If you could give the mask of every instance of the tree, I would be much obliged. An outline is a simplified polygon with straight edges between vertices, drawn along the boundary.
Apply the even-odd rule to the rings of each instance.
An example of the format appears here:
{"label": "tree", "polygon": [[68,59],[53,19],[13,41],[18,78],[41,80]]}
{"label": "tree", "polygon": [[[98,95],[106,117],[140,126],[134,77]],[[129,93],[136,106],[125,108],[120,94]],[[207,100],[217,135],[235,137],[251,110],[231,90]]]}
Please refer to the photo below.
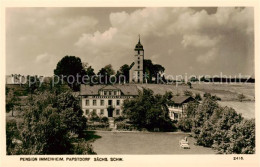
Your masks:
{"label": "tree", "polygon": [[178,128],[183,131],[186,132],[191,132],[192,128],[192,126],[193,122],[191,118],[189,118],[181,117],[179,121],[178,119]]}
{"label": "tree", "polygon": [[202,100],[202,98],[200,94],[198,93],[196,93],[195,96],[195,100],[200,101]]}
{"label": "tree", "polygon": [[227,136],[230,140],[230,146],[227,150],[227,152],[231,153],[240,154],[254,154],[255,152],[255,119],[251,119],[249,120],[244,120],[241,122],[233,125],[230,130]]}
{"label": "tree", "polygon": [[191,90],[192,88],[192,83],[191,82],[187,82],[187,86],[188,85]]}
{"label": "tree", "polygon": [[10,119],[12,120],[7,120],[6,123],[6,146],[7,146],[6,150],[8,155],[16,154],[20,154],[20,149],[19,147],[15,141],[18,141],[19,139],[19,132],[17,126],[16,120],[14,119]]}
{"label": "tree", "polygon": [[93,68],[91,67],[93,66],[88,66],[88,64],[87,63],[83,63],[83,67],[85,71],[84,70],[84,74],[88,77],[86,79],[88,80],[84,80],[85,84],[86,82],[91,85],[92,85],[94,81],[95,83],[96,79],[95,77],[96,75]]}
{"label": "tree", "polygon": [[81,136],[86,126],[86,118],[82,115],[83,111],[80,109],[79,102],[73,95],[69,92],[62,93],[57,96],[49,92],[44,92],[33,96],[31,102],[30,100],[29,106],[25,106],[23,109],[23,121],[20,128],[23,154],[70,154],[74,152],[74,147],[71,141],[72,134],[76,135]]}
{"label": "tree", "polygon": [[98,73],[100,84],[108,84],[112,83],[110,81],[110,77],[115,74],[115,70],[114,72],[113,68],[111,64],[107,65],[105,67],[101,68],[99,72]]}
{"label": "tree", "polygon": [[158,80],[159,82],[160,80],[158,79],[162,76],[161,75],[165,70],[165,69],[162,65],[158,64],[153,64],[151,60],[147,59],[144,59],[144,63],[143,61],[144,66],[144,70],[145,78],[148,82],[148,83],[152,83],[152,79],[155,78],[156,80],[156,84]]}
{"label": "tree", "polygon": [[123,111],[124,113],[130,120],[134,125],[140,129],[144,128],[150,130],[154,130],[154,128],[158,128],[162,131],[170,131],[174,130],[173,124],[172,123],[169,117],[169,114],[168,105],[173,105],[173,102],[171,101],[172,95],[170,92],[165,93],[167,94],[161,95],[153,95],[153,91],[149,89],[144,89],[143,92],[139,92],[139,95],[135,98],[130,100],[126,100],[123,105]]}
{"label": "tree", "polygon": [[185,90],[184,93],[185,96],[188,96],[193,97],[193,93],[191,91]]}
{"label": "tree", "polygon": [[185,113],[188,118],[194,118],[196,114],[196,112],[198,109],[199,103],[198,102],[194,102],[192,101],[188,103],[187,104],[185,108]]}
{"label": "tree", "polygon": [[14,115],[14,110],[16,105],[18,105],[19,100],[20,100],[16,94],[15,95],[15,91],[14,89],[10,89],[9,88],[8,93],[6,96],[6,112],[10,112],[11,110],[12,114],[12,118]]}
{"label": "tree", "polygon": [[240,94],[238,95],[238,99],[241,103],[244,99],[245,101],[245,97],[246,98],[244,94]]}
{"label": "tree", "polygon": [[[129,83],[129,76],[130,66],[126,64],[122,65],[124,66],[121,66],[117,74],[118,82],[124,82]],[[122,78],[123,75],[124,78]]]}
{"label": "tree", "polygon": [[80,58],[79,57],[71,56],[66,56],[62,58],[58,63],[55,70],[54,69],[54,74],[60,77],[60,79],[62,79],[73,89],[71,90],[78,91],[79,89],[79,87],[82,81],[82,76],[85,72]]}
{"label": "tree", "polygon": [[40,79],[37,75],[33,76],[29,76],[31,75],[27,76],[26,88],[25,88],[28,94],[29,93],[30,93],[31,97],[33,93],[40,88]]}

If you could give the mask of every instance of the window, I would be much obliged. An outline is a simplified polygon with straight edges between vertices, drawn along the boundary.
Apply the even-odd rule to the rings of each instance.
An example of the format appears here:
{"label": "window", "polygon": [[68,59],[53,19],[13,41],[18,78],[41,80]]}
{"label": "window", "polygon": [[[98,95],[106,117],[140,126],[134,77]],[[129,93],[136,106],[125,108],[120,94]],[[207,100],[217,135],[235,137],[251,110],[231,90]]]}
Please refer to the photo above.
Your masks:
{"label": "window", "polygon": [[89,106],[89,100],[86,100],[86,106]]}
{"label": "window", "polygon": [[138,66],[138,70],[140,67],[141,66]]}
{"label": "window", "polygon": [[101,106],[104,106],[104,100],[101,100],[100,102]]}
{"label": "window", "polygon": [[112,100],[108,100],[108,105],[112,105]]}
{"label": "window", "polygon": [[109,91],[109,95],[112,95],[112,93],[113,92]]}
{"label": "window", "polygon": [[120,115],[120,110],[118,108],[116,111],[116,115]]}
{"label": "window", "polygon": [[100,112],[101,115],[105,114],[104,113],[104,109],[101,109]]}
{"label": "window", "polygon": [[140,59],[140,57],[137,58]]}
{"label": "window", "polygon": [[117,100],[116,103],[118,107],[120,104],[120,100]]}
{"label": "window", "polygon": [[89,113],[89,109],[86,109],[85,114],[88,115]]}
{"label": "window", "polygon": [[117,91],[114,91],[114,95],[117,95]]}
{"label": "window", "polygon": [[93,114],[96,114],[96,109],[93,109],[92,113],[93,111]]}
{"label": "window", "polygon": [[174,113],[174,119],[178,119],[179,115],[176,113]]}
{"label": "window", "polygon": [[95,100],[93,100],[93,106],[96,106],[97,105],[97,101]]}
{"label": "window", "polygon": [[104,95],[107,95],[107,91],[104,91]]}

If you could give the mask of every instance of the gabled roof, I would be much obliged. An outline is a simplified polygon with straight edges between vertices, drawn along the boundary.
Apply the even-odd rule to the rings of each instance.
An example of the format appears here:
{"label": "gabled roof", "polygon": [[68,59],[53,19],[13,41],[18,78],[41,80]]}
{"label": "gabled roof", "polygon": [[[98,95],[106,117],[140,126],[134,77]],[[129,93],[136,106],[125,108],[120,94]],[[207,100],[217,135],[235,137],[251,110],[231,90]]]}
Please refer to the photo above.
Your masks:
{"label": "gabled roof", "polygon": [[83,85],[83,83],[80,87],[80,95],[98,95],[98,91],[102,89],[109,89],[109,90],[113,89],[117,89],[122,90],[120,91],[124,94],[122,95],[130,95],[135,96],[133,95],[138,95],[138,90],[137,86],[133,85],[92,85],[94,86],[87,85]]}
{"label": "gabled roof", "polygon": [[187,103],[191,101],[194,101],[194,98],[190,96],[173,96],[172,99],[175,104],[180,104]]}
{"label": "gabled roof", "polygon": [[96,85],[92,86],[88,85],[83,85],[83,83],[80,87],[80,95],[98,95],[98,90],[104,87],[104,85]]}
{"label": "gabled roof", "polygon": [[103,89],[110,90],[117,90],[119,89],[111,85],[106,85],[108,86],[104,86],[104,87],[100,89],[102,89],[105,90]]}

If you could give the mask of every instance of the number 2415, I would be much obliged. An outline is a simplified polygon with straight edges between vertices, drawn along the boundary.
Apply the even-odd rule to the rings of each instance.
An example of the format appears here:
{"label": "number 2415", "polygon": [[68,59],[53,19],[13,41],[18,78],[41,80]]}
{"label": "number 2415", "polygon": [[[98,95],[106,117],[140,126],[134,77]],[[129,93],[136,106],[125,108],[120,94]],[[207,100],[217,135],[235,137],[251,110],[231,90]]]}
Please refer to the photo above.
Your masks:
{"label": "number 2415", "polygon": [[233,157],[233,160],[244,160],[244,158],[242,157]]}

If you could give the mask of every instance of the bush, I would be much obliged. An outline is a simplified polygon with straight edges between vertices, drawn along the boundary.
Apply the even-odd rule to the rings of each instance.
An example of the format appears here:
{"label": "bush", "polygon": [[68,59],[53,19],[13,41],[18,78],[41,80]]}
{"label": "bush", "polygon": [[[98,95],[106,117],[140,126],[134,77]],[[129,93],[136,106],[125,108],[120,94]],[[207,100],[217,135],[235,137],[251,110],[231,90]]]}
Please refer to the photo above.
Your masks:
{"label": "bush", "polygon": [[211,147],[215,149],[220,153],[234,154],[251,154],[255,153],[255,120],[246,120],[239,114],[233,109],[228,107],[220,107],[217,103],[214,97],[206,95],[206,98],[204,99],[202,104],[198,107],[196,112],[190,112],[195,113],[195,117],[188,117],[184,119],[179,120],[178,125],[180,129],[184,131],[190,130],[192,124],[193,136],[197,139],[196,144],[201,145],[207,147]]}
{"label": "bush", "polygon": [[[15,134],[16,129],[15,122],[10,123],[12,124],[7,123],[7,145],[16,141],[16,143],[21,143],[21,152],[9,151],[10,154],[40,154],[38,155],[47,154],[73,154],[73,145],[72,145],[70,133],[75,133],[79,138],[83,133],[86,127],[86,119],[83,115],[83,111],[81,109],[79,105],[79,101],[69,92],[67,92],[56,95],[46,91],[31,96],[30,103],[22,108],[22,121],[19,125],[19,133]],[[17,136],[19,137],[17,141]]]}
{"label": "bush", "polygon": [[88,124],[87,128],[89,129],[87,130],[108,130],[109,126],[109,124],[107,123],[99,123],[97,124]]}
{"label": "bush", "polygon": [[177,125],[179,129],[185,132],[191,132],[193,122],[192,119],[188,118],[183,118],[185,117],[181,118],[178,122]]}
{"label": "bush", "polygon": [[125,120],[126,118],[123,116],[118,116],[120,117],[116,117],[114,120],[115,124],[117,122],[121,122]]}
{"label": "bush", "polygon": [[240,102],[243,102],[241,101],[245,100],[245,98],[246,98],[244,94],[239,94],[238,97],[237,97]]}
{"label": "bush", "polygon": [[89,120],[93,122],[100,122],[101,119],[100,118],[96,113],[97,112],[91,112]]}
{"label": "bush", "polygon": [[193,97],[193,93],[190,91],[186,90],[183,92],[185,96],[188,96]]}
{"label": "bush", "polygon": [[21,154],[21,150],[20,145],[22,143],[18,143],[16,142],[20,141],[19,130],[18,132],[17,124],[15,119],[13,119],[6,122],[6,144],[7,154],[10,155],[17,154]]}
{"label": "bush", "polygon": [[195,96],[195,100],[200,101],[202,100],[201,95],[198,93],[196,93]]}
{"label": "bush", "polygon": [[96,154],[93,150],[93,146],[89,143],[87,142],[83,139],[79,141],[78,142],[74,147],[74,154],[86,155],[87,154]]}
{"label": "bush", "polygon": [[169,115],[169,110],[168,106],[169,106],[173,105],[173,101],[171,100],[172,96],[172,92],[167,92],[163,95],[159,95],[159,94],[154,95],[152,90],[150,89],[143,89],[143,92],[139,92],[139,95],[133,99],[129,100],[125,100],[123,104],[123,111],[127,117],[132,123],[133,124],[140,129],[144,128],[150,131],[154,131],[154,128],[159,128],[161,132],[162,131],[166,131],[174,129],[174,127],[172,127],[172,123],[170,118]]}
{"label": "bush", "polygon": [[128,131],[137,130],[137,129],[134,125],[123,122],[119,122],[117,123],[116,124],[117,130],[127,130]]}
{"label": "bush", "polygon": [[108,117],[102,117],[101,120],[102,123],[108,123]]}

